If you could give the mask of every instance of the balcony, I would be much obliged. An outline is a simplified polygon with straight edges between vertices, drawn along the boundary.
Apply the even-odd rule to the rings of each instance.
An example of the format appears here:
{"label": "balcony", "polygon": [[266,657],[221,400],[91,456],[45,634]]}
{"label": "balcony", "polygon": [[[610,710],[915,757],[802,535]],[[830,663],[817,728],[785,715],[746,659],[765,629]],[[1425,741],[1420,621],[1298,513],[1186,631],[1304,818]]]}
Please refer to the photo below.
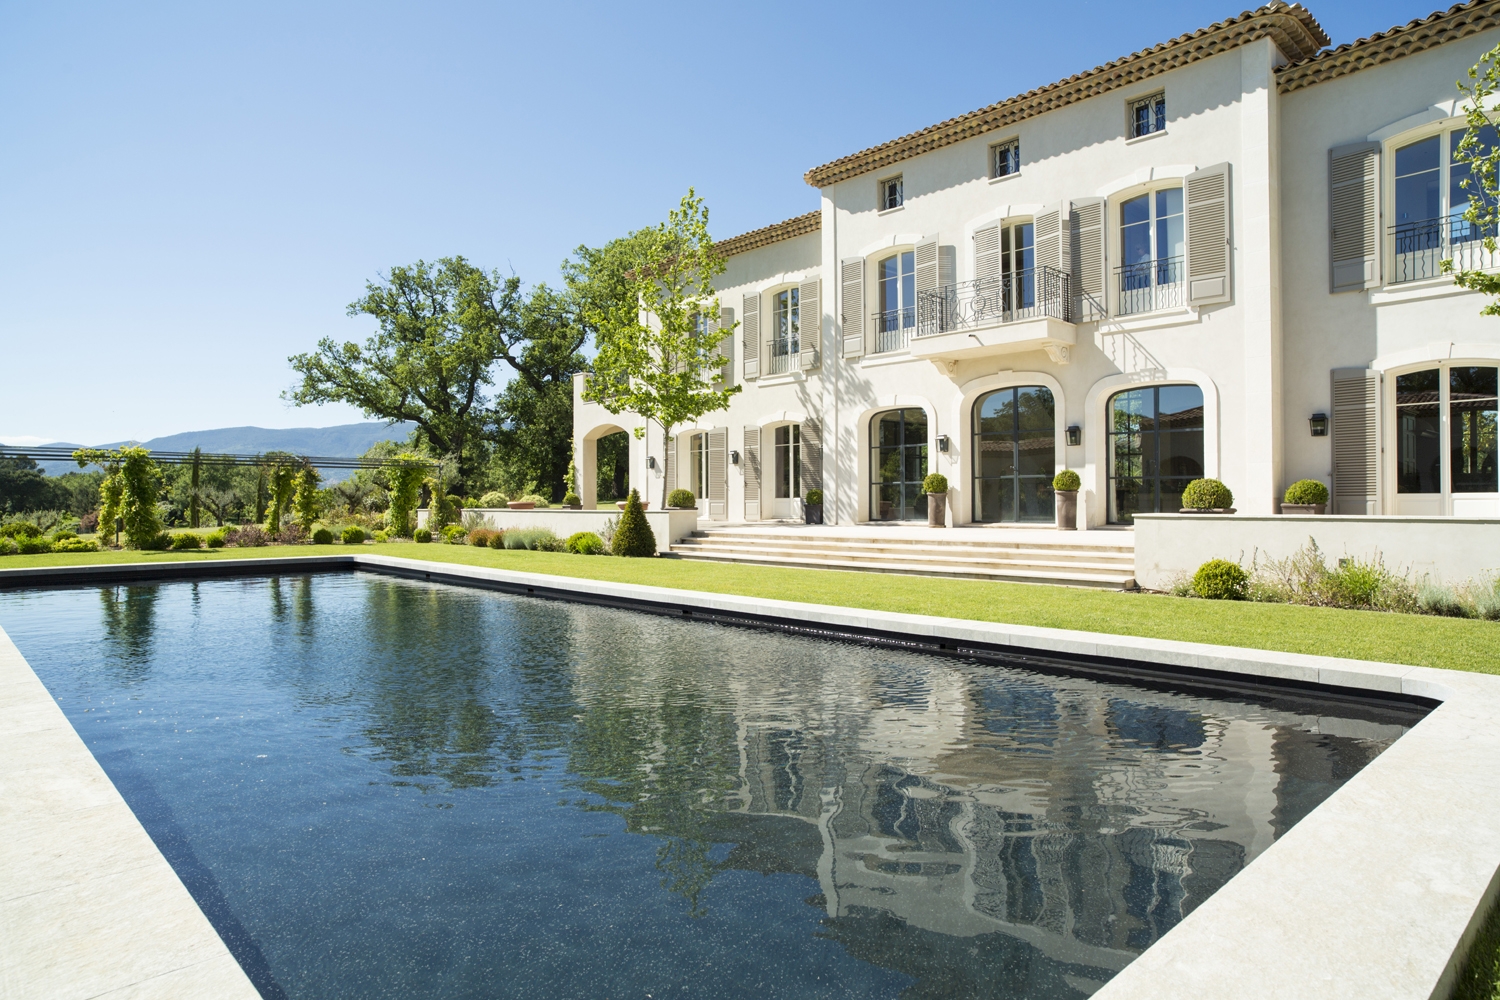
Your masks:
{"label": "balcony", "polygon": [[1399,224],[1389,227],[1388,234],[1392,252],[1389,284],[1394,284],[1443,277],[1442,262],[1451,259],[1455,270],[1486,270],[1500,268],[1500,254],[1490,252],[1483,243],[1485,236],[1494,237],[1496,232],[1483,230],[1460,215]]}
{"label": "balcony", "polygon": [[872,329],[874,333],[874,353],[884,353],[906,349],[915,326],[916,310],[913,306],[902,309],[886,310],[877,312],[872,315]]}
{"label": "balcony", "polygon": [[1178,308],[1186,304],[1184,281],[1185,274],[1184,257],[1179,256],[1145,261],[1116,268],[1118,299],[1117,316],[1127,316]]}
{"label": "balcony", "polygon": [[910,328],[909,347],[913,356],[949,361],[1044,349],[1060,360],[1076,342],[1069,274],[1049,267],[1038,267],[990,278],[958,283],[919,293],[916,311]]}

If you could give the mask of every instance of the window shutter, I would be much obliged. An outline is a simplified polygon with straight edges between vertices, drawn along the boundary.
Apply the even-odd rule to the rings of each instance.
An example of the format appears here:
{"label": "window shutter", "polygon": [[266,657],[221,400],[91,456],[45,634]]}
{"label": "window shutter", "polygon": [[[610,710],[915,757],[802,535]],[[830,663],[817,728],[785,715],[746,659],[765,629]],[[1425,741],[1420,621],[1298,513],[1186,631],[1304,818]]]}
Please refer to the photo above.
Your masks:
{"label": "window shutter", "polygon": [[664,458],[664,467],[665,489],[669,495],[676,487],[678,438],[674,436],[668,439],[666,451]]}
{"label": "window shutter", "polygon": [[1033,224],[1034,253],[1037,268],[1046,267],[1066,272],[1069,247],[1065,245],[1062,234],[1064,215],[1061,206],[1050,206],[1034,217]]}
{"label": "window shutter", "polygon": [[713,520],[727,520],[727,428],[715,428],[709,431],[708,442],[708,517]]}
{"label": "window shutter", "polygon": [[1185,179],[1186,279],[1189,305],[1197,306],[1231,301],[1230,185],[1229,163],[1221,163],[1189,174]]}
{"label": "window shutter", "polygon": [[744,430],[744,518],[748,521],[761,520],[761,497],[760,430],[758,426],[747,426]]}
{"label": "window shutter", "polygon": [[722,307],[719,312],[719,316],[716,329],[730,331],[719,344],[719,348],[723,362],[721,368],[722,386],[726,388],[733,384],[733,353],[734,337],[733,333],[734,321],[733,311],[731,307]]}
{"label": "window shutter", "polygon": [[1332,370],[1332,392],[1333,408],[1331,445],[1333,453],[1333,513],[1369,515],[1378,512],[1378,481],[1380,446],[1379,419],[1381,372],[1369,369],[1345,368]]}
{"label": "window shutter", "polygon": [[928,236],[914,246],[915,288],[919,298],[923,292],[933,292],[938,287],[938,244],[936,236]]}
{"label": "window shutter", "polygon": [[1105,315],[1107,262],[1106,257],[1105,222],[1106,198],[1084,198],[1071,202],[1070,239],[1072,247],[1072,296],[1074,300],[1073,319],[1077,322],[1092,322],[1102,320]]}
{"label": "window shutter", "polygon": [[1366,142],[1329,149],[1330,291],[1334,293],[1377,287],[1380,281],[1378,250],[1380,245],[1379,210],[1380,143]]}
{"label": "window shutter", "polygon": [[863,258],[850,258],[842,261],[840,267],[841,293],[841,321],[842,357],[849,359],[862,357],[865,352],[864,317],[865,304],[863,283],[865,262]]}
{"label": "window shutter", "polygon": [[804,497],[809,489],[822,489],[822,452],[820,423],[814,419],[801,423],[800,430],[801,487]]}
{"label": "window shutter", "polygon": [[753,380],[758,378],[760,371],[760,354],[759,313],[760,297],[758,293],[743,296],[742,307],[742,373],[745,380]]}
{"label": "window shutter", "polygon": [[799,334],[801,349],[800,365],[803,370],[809,370],[817,367],[819,363],[821,340],[821,317],[820,278],[800,284],[799,290]]}
{"label": "window shutter", "polygon": [[998,282],[1000,275],[999,224],[978,230],[974,234],[975,274],[975,281]]}

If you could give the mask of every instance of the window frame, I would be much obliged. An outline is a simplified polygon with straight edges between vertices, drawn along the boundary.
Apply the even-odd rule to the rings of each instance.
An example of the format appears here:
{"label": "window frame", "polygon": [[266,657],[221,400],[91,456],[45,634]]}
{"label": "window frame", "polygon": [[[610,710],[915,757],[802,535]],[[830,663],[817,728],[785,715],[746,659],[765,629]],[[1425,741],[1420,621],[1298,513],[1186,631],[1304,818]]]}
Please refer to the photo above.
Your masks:
{"label": "window frame", "polygon": [[[1453,431],[1452,370],[1464,368],[1492,368],[1500,370],[1500,358],[1460,358],[1416,362],[1385,370],[1381,414],[1384,428],[1382,482],[1382,492],[1387,498],[1383,508],[1401,517],[1402,498],[1434,497],[1439,516],[1453,516],[1454,501],[1462,499],[1486,499],[1500,497],[1500,481],[1495,491],[1475,490],[1458,491],[1453,488]],[[1439,488],[1436,492],[1401,491],[1401,429],[1398,378],[1432,369],[1438,373],[1438,398],[1439,436],[1436,452],[1441,466]],[[1419,501],[1412,499],[1407,504],[1415,506]]]}
{"label": "window frame", "polygon": [[[1167,133],[1167,108],[1165,90],[1163,89],[1126,101],[1126,136],[1128,142]],[[1157,102],[1161,105],[1160,114],[1151,116],[1154,123],[1159,118],[1159,124],[1144,131],[1137,132],[1137,108]]]}
{"label": "window frame", "polygon": [[[873,355],[890,354],[905,350],[916,327],[915,245],[900,245],[880,250],[868,259],[873,266],[873,279],[870,283],[873,289],[875,309],[873,313]],[[898,304],[895,310],[885,309],[882,295],[884,284],[881,268],[884,263],[893,259],[898,260],[896,281]],[[892,330],[884,329],[884,317],[891,312],[901,313],[901,324]],[[882,338],[898,340],[897,346],[882,348]],[[906,285],[909,279],[911,286],[910,302],[906,301]],[[911,269],[909,275],[905,268],[910,257]]]}
{"label": "window frame", "polygon": [[[1401,239],[1396,230],[1402,224],[1397,218],[1397,151],[1435,137],[1439,140],[1438,154],[1439,214],[1431,220],[1416,220],[1410,225],[1419,226],[1425,222],[1436,224],[1440,234],[1444,223],[1453,226],[1452,174],[1454,163],[1452,157],[1454,132],[1467,131],[1468,123],[1466,117],[1456,116],[1433,122],[1388,138],[1381,143],[1380,210],[1383,230],[1380,234],[1382,286],[1406,286],[1415,282],[1432,281],[1448,284],[1452,279],[1437,269],[1436,258],[1447,257],[1453,247],[1446,244],[1439,248],[1414,248],[1405,252],[1414,256],[1426,252],[1435,258],[1430,266],[1424,269],[1432,273],[1400,277]],[[1476,262],[1480,271],[1500,269],[1500,258],[1482,253]],[[1464,242],[1482,247],[1479,236]]]}
{"label": "window frame", "polygon": [[[882,178],[877,181],[877,214],[883,214],[900,210],[904,207],[904,175],[899,173]],[[895,205],[887,205],[890,184],[895,186]]]}
{"label": "window frame", "polygon": [[[1019,176],[1022,172],[1022,163],[1020,153],[1020,141],[1018,136],[1014,136],[991,144],[988,148],[988,172],[990,181],[997,181]],[[1000,159],[1000,154],[1007,149],[1014,149],[1014,168],[1003,173],[999,171]]]}
{"label": "window frame", "polygon": [[[1115,240],[1116,253],[1106,257],[1119,261],[1109,268],[1106,292],[1112,315],[1119,317],[1138,317],[1185,307],[1187,303],[1186,288],[1187,211],[1185,178],[1164,178],[1148,186],[1131,188],[1110,196],[1108,216],[1112,232],[1106,234],[1106,240]],[[1148,207],[1147,228],[1151,250],[1149,265],[1151,283],[1143,289],[1131,289],[1132,295],[1144,290],[1150,292],[1152,300],[1148,308],[1127,310],[1121,272],[1124,268],[1138,266],[1129,262],[1125,252],[1126,223],[1124,209],[1127,204],[1143,197],[1147,199]],[[1182,222],[1182,253],[1172,257],[1161,257],[1158,228],[1163,216],[1158,216],[1157,195],[1167,189],[1181,192],[1181,211],[1175,214]],[[1159,281],[1163,262],[1176,261],[1169,269],[1175,273],[1175,280]]]}

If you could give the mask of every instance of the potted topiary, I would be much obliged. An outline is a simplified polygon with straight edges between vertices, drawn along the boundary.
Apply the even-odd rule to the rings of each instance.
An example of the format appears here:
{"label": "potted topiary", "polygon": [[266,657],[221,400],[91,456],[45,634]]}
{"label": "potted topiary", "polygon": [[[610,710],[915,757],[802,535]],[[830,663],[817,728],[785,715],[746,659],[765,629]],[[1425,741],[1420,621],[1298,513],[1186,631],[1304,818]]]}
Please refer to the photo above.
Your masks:
{"label": "potted topiary", "polygon": [[1280,513],[1285,514],[1324,515],[1329,497],[1329,490],[1325,484],[1317,480],[1305,479],[1291,484],[1285,492],[1283,501],[1280,506]]}
{"label": "potted topiary", "polygon": [[946,477],[938,473],[931,473],[924,478],[922,489],[928,497],[928,527],[946,527],[946,502],[949,485]]}
{"label": "potted topiary", "polygon": [[823,491],[819,489],[810,489],[807,493],[803,503],[804,523],[809,524],[823,524]]}
{"label": "potted topiary", "polygon": [[569,491],[565,496],[563,500],[564,506],[570,509],[577,510],[582,510],[581,498],[574,492]]}
{"label": "potted topiary", "polygon": [[1077,496],[1081,483],[1079,475],[1071,470],[1064,470],[1056,474],[1052,483],[1056,499],[1056,520],[1058,530],[1076,530],[1077,512]]}
{"label": "potted topiary", "polygon": [[1235,514],[1232,492],[1221,482],[1215,479],[1205,478],[1191,481],[1182,493],[1180,513],[1213,514]]}
{"label": "potted topiary", "polygon": [[687,509],[696,509],[696,496],[692,491],[685,489],[675,489],[670,492],[667,501],[668,508]]}

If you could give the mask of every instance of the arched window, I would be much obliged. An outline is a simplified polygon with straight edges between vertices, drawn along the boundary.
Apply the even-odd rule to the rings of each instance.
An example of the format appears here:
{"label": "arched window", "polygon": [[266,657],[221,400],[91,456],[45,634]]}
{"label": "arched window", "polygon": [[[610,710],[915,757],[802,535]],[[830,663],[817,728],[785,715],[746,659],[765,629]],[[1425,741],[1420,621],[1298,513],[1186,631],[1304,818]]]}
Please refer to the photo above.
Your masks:
{"label": "arched window", "polygon": [[871,488],[869,516],[871,520],[902,520],[925,519],[927,515],[927,499],[921,488],[927,469],[927,415],[922,409],[899,409],[879,413],[872,419],[870,432],[871,450]]}
{"label": "arched window", "polygon": [[1181,495],[1188,482],[1204,476],[1204,396],[1197,385],[1169,385],[1134,389],[1115,394],[1109,401],[1109,448],[1110,521],[1131,524],[1136,513],[1175,512],[1181,508]]}
{"label": "arched window", "polygon": [[1048,521],[1054,518],[1054,499],[1051,483],[1055,469],[1055,403],[1051,391],[1042,385],[1005,388],[980,397],[975,403],[972,417],[974,477],[974,522]]}

